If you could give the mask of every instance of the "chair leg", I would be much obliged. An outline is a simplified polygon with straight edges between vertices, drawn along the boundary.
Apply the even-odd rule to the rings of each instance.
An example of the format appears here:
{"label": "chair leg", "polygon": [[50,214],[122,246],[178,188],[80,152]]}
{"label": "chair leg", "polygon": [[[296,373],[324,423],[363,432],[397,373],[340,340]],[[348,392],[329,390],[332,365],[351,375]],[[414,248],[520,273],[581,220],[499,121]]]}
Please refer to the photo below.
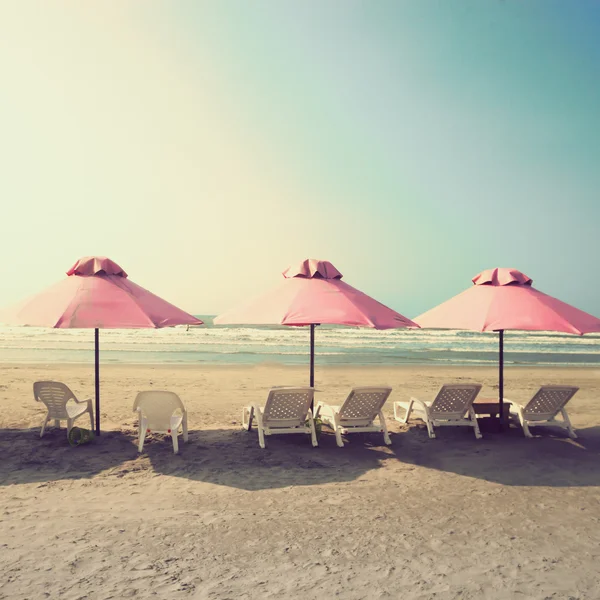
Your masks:
{"label": "chair leg", "polygon": [[50,419],[47,415],[43,420],[40,433],[40,438],[42,438],[45,432],[45,429],[47,424],[50,420]]}
{"label": "chair leg", "polygon": [[178,431],[176,430],[172,430],[171,433],[172,440],[174,453],[176,454],[179,452],[178,439]]}
{"label": "chair leg", "polygon": [[263,449],[267,448],[266,447],[265,437],[263,429],[263,428],[259,423],[258,428],[259,446]]}
{"label": "chair leg", "polygon": [[312,446],[314,447],[318,447],[318,441],[317,439],[315,426],[313,417],[312,416],[309,411],[308,418],[310,431]]}
{"label": "chair leg", "polygon": [[54,425],[56,428],[60,428],[60,421],[59,419],[55,419],[54,424]]}
{"label": "chair leg", "polygon": [[247,431],[251,431],[254,414],[254,407],[244,407],[243,410],[242,420],[243,428],[247,430]]}
{"label": "chair leg", "polygon": [[337,422],[334,422],[333,427],[334,425],[334,429],[336,440],[337,446],[340,447],[344,447],[344,443],[342,438],[341,429],[341,428]]}
{"label": "chair leg", "polygon": [[574,439],[578,438],[568,416],[566,409],[562,408],[564,409],[561,409],[561,413],[564,421],[570,438]]}
{"label": "chair leg", "polygon": [[90,409],[90,411],[88,411],[90,419],[91,432],[95,430],[94,422],[93,413]]}
{"label": "chair leg", "polygon": [[68,437],[70,432],[73,427],[73,424],[74,420],[72,419],[67,419],[67,437]]}
{"label": "chair leg", "polygon": [[409,418],[412,411],[413,401],[411,400],[408,406],[404,415],[401,417],[400,412],[401,407],[400,403],[394,403],[393,408],[394,406],[394,418],[401,423],[404,424],[408,423]]}
{"label": "chair leg", "polygon": [[188,442],[189,436],[188,432],[187,411],[183,416],[182,424],[183,440],[186,444]]}
{"label": "chair leg", "polygon": [[436,435],[434,430],[434,426],[430,416],[428,412],[426,412],[424,416],[424,420],[427,427],[428,433],[430,439],[435,439]]}
{"label": "chair leg", "polygon": [[140,453],[143,451],[144,441],[147,433],[147,429],[145,425],[145,423],[142,416],[140,415],[139,427],[138,444],[138,452]]}
{"label": "chair leg", "polygon": [[519,422],[521,426],[525,437],[530,438],[534,437],[533,436],[530,431],[527,423],[524,417],[522,410],[519,409],[518,414],[518,416]]}
{"label": "chair leg", "polygon": [[389,436],[389,435],[385,418],[382,411],[380,411],[378,415],[383,435],[384,443],[387,445],[391,445],[391,440]]}
{"label": "chair leg", "polygon": [[316,419],[320,417],[320,413],[322,406],[321,402],[318,402],[316,406],[314,415],[314,419]]}
{"label": "chair leg", "polygon": [[469,415],[472,422],[476,439],[482,439],[482,434],[481,434],[477,418],[473,408],[472,410],[472,407],[469,411]]}

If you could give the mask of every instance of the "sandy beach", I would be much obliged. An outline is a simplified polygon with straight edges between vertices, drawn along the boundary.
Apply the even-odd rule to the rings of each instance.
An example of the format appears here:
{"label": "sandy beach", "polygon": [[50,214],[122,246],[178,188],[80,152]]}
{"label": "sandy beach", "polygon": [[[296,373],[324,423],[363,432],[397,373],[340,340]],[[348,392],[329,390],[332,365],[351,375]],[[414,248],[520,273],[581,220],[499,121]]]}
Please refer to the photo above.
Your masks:
{"label": "sandy beach", "polygon": [[[93,365],[0,365],[0,503],[0,598],[90,600],[115,598],[324,598],[497,599],[589,599],[599,597],[600,520],[600,369],[510,368],[506,373],[506,397],[525,402],[540,384],[570,383],[581,387],[568,408],[579,437],[576,441],[544,428],[530,441],[516,427],[504,434],[488,434],[478,442],[466,428],[442,428],[436,440],[429,440],[422,423],[402,427],[392,419],[392,401],[415,395],[428,400],[443,382],[468,381],[484,383],[483,396],[495,394],[497,371],[489,368],[364,368],[318,367],[317,376],[318,399],[339,403],[353,385],[390,384],[394,389],[386,408],[393,444],[385,448],[379,435],[353,435],[344,449],[336,448],[334,436],[326,430],[318,449],[312,449],[306,436],[270,437],[266,451],[258,448],[257,435],[240,430],[242,405],[265,398],[270,385],[306,384],[307,369],[297,367],[101,366],[103,435],[87,446],[71,449],[63,429],[38,438],[44,407],[33,401],[32,382],[43,378],[65,381],[82,400],[93,395]],[[150,437],[141,456],[136,451],[136,421],[131,409],[136,392],[146,389],[167,389],[179,393],[190,414],[190,440],[176,457],[168,440]]]}

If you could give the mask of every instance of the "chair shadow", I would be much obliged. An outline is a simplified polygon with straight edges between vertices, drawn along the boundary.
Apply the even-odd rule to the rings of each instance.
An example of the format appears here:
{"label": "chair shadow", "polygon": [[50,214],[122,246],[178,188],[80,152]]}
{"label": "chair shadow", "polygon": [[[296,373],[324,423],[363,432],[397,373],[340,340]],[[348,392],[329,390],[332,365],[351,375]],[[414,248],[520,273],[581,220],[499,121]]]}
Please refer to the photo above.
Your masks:
{"label": "chair shadow", "polygon": [[333,434],[323,433],[319,448],[313,448],[307,435],[270,436],[267,440],[267,449],[259,448],[257,433],[234,429],[191,430],[188,443],[179,438],[180,454],[174,455],[170,437],[159,435],[147,437],[142,455],[137,453],[137,430],[133,427],[115,431],[107,431],[88,444],[73,448],[67,442],[65,430],[50,430],[40,440],[39,429],[0,429],[0,451],[3,457],[0,467],[0,486],[24,483],[36,483],[83,479],[90,479],[96,476],[121,477],[140,471],[147,471],[191,480],[253,491],[257,490],[353,481],[373,469],[380,468],[385,460],[394,459],[393,453],[378,444],[380,439],[366,437],[358,443],[350,443],[343,449],[337,448]]}
{"label": "chair shadow", "polygon": [[313,448],[307,435],[283,435],[267,437],[267,449],[259,448],[256,431],[250,432],[234,429],[215,429],[191,432],[188,444],[180,444],[181,454],[175,458],[169,451],[171,442],[154,443],[145,450],[155,472],[172,476],[250,491],[288,487],[348,482],[358,479],[367,472],[382,467],[385,460],[394,459],[393,453],[379,445],[379,438],[364,438],[358,443],[350,443],[343,449],[337,448],[334,435],[327,432],[322,434],[319,447]]}
{"label": "chair shadow", "polygon": [[600,485],[600,426],[578,430],[578,440],[571,440],[561,432],[541,427],[533,430],[540,433],[533,439],[525,439],[520,429],[512,428],[502,433],[484,433],[484,439],[476,440],[468,428],[437,428],[437,439],[430,440],[423,426],[412,426],[398,433],[391,432],[393,446],[383,446],[379,434],[356,434],[349,436],[345,448],[338,448],[331,432],[324,431],[318,448],[313,448],[305,434],[267,437],[268,448],[264,450],[259,447],[256,433],[235,429],[193,430],[187,445],[180,439],[180,454],[174,456],[169,436],[152,436],[147,438],[142,455],[137,452],[137,430],[133,427],[105,432],[88,444],[73,449],[67,442],[65,430],[50,430],[40,440],[39,429],[0,429],[0,486],[24,483],[42,483],[103,477],[126,477],[141,472],[149,472],[251,491],[354,481],[368,472],[385,466],[393,471],[411,465],[512,486],[586,487]]}
{"label": "chair shadow", "polygon": [[539,427],[532,429],[535,438],[525,438],[520,428],[512,427],[500,433],[482,432],[484,436],[480,441],[475,439],[470,428],[444,427],[436,429],[436,439],[429,439],[424,426],[412,426],[394,437],[393,450],[397,460],[403,463],[512,486],[583,487],[600,485],[600,427],[577,429],[577,439],[571,440],[566,434],[553,428]]}
{"label": "chair shadow", "polygon": [[24,483],[48,482],[91,478],[108,469],[114,468],[131,459],[133,445],[130,437],[119,432],[107,432],[96,438],[90,443],[74,448],[68,443],[65,429],[47,429],[43,438],[39,437],[40,427],[26,429],[0,429],[0,486]]}

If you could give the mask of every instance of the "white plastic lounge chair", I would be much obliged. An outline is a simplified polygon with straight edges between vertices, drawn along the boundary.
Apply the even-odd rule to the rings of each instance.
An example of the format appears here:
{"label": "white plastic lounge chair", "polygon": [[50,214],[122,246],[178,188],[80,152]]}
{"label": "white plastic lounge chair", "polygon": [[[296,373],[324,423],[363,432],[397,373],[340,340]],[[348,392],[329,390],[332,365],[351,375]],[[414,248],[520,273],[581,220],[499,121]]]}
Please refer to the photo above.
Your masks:
{"label": "white plastic lounge chair", "polygon": [[55,427],[59,428],[61,420],[67,420],[67,438],[76,419],[87,413],[89,414],[91,429],[94,428],[92,403],[91,399],[79,401],[71,390],[64,383],[51,381],[38,381],[33,384],[33,388],[35,400],[44,403],[47,408],[47,413],[42,423],[40,437],[43,437],[46,426],[51,420],[55,420]]}
{"label": "white plastic lounge chair", "polygon": [[313,447],[318,445],[312,412],[310,407],[314,397],[314,388],[308,387],[278,387],[270,390],[265,406],[261,408],[257,403],[243,408],[243,427],[250,432],[254,417],[256,417],[260,448],[266,448],[265,436],[277,434],[303,433],[310,434]]}
{"label": "white plastic lounge chair", "polygon": [[[521,424],[525,436],[531,438],[530,427],[537,426],[559,427],[567,430],[569,436],[574,439],[577,437],[569,418],[565,406],[580,388],[572,386],[550,386],[542,386],[525,406],[511,400],[510,415],[511,419]],[[555,420],[559,412],[562,416],[562,420]]]}
{"label": "white plastic lounge chair", "polygon": [[133,406],[133,411],[139,413],[139,419],[138,452],[142,452],[146,435],[152,432],[171,435],[174,453],[178,453],[179,449],[178,442],[178,431],[181,425],[184,443],[188,441],[187,411],[182,401],[177,394],[167,391],[152,390],[138,393]]}
{"label": "white plastic lounge chair", "polygon": [[[315,418],[320,417],[325,424],[332,428],[335,434],[337,445],[343,447],[342,435],[357,432],[372,432],[383,433],[384,443],[390,446],[391,440],[388,434],[386,422],[382,412],[382,408],[393,389],[389,387],[354,387],[341,407],[319,402],[316,409]],[[374,421],[377,416],[380,425],[375,426]]]}
{"label": "white plastic lounge chair", "polygon": [[402,401],[394,402],[394,416],[397,421],[405,424],[413,414],[425,422],[427,426],[429,437],[436,438],[434,427],[443,426],[468,426],[473,428],[476,439],[482,439],[475,413],[472,405],[482,386],[478,384],[449,384],[442,386],[435,398],[432,402],[425,402],[413,397],[408,401]]}

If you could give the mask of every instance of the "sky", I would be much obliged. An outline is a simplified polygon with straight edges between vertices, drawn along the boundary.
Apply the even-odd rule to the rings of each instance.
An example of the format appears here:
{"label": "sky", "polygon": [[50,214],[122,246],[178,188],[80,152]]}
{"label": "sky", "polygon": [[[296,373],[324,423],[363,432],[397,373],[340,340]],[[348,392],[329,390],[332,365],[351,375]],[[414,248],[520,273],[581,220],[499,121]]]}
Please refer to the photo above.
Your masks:
{"label": "sky", "polygon": [[411,318],[465,289],[479,271],[496,266],[519,268],[533,279],[535,287],[600,316],[600,3],[593,0],[266,0],[93,1],[23,0],[0,2],[0,306],[10,305],[58,280],[81,255],[107,255],[121,265],[135,282],[194,314],[217,314],[278,283],[284,268],[307,257],[331,260],[349,283]]}

